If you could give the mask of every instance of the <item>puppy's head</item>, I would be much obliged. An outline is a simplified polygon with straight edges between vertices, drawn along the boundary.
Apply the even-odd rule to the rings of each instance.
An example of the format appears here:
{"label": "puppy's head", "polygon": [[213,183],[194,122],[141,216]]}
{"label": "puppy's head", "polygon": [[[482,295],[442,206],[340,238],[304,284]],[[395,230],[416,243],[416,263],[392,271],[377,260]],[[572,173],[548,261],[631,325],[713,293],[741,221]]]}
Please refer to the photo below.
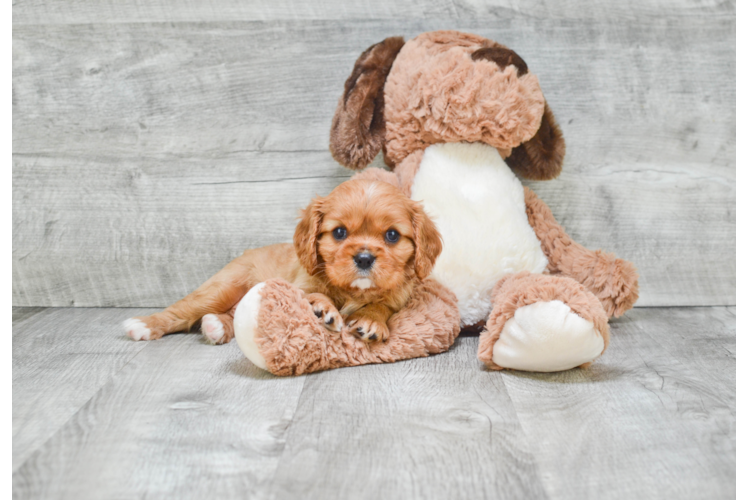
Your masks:
{"label": "puppy's head", "polygon": [[352,291],[387,291],[396,289],[415,276],[423,279],[429,275],[442,248],[441,237],[434,224],[419,204],[409,199],[395,187],[388,183],[366,180],[351,180],[340,185],[324,198],[315,198],[303,212],[294,236],[294,245],[300,261],[310,275],[323,276],[334,286]]}

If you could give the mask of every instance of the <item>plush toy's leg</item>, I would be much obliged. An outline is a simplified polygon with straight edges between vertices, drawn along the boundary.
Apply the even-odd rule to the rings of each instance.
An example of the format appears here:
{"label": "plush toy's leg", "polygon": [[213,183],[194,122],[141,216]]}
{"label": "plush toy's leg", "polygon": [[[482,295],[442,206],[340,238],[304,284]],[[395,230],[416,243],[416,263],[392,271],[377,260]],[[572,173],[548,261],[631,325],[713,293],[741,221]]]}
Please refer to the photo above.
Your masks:
{"label": "plush toy's leg", "polygon": [[386,342],[365,343],[346,326],[340,332],[328,331],[315,315],[310,303],[305,299],[301,290],[280,279],[273,279],[259,284],[252,288],[238,304],[234,318],[234,327],[237,343],[250,361],[259,367],[278,375],[295,375],[334,368],[372,363],[391,362],[443,352],[450,347],[459,333],[459,313],[454,295],[444,287],[429,279],[415,288],[409,304],[388,320],[390,336]]}
{"label": "plush toy's leg", "polygon": [[525,199],[528,221],[534,230],[548,259],[548,268],[551,273],[568,276],[581,283],[599,299],[609,317],[618,317],[631,308],[638,298],[638,273],[632,263],[600,250],[592,251],[575,242],[556,221],[549,208],[533,191],[525,186]]}
{"label": "plush toy's leg", "polygon": [[492,297],[493,309],[480,340],[478,357],[491,369],[509,368],[518,370],[547,372],[560,371],[580,366],[585,367],[602,354],[608,345],[609,331],[606,312],[597,297],[574,280],[566,277],[532,274],[524,272],[505,278],[495,286]]}

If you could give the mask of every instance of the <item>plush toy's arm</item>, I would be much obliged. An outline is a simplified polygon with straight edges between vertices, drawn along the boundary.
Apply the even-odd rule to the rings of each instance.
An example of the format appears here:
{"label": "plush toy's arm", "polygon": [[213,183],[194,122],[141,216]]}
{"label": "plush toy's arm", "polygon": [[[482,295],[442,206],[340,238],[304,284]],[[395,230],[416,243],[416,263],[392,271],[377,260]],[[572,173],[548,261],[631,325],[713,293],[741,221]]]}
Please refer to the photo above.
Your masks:
{"label": "plush toy's arm", "polygon": [[[386,342],[365,343],[346,326],[340,333],[330,332],[322,326],[301,290],[280,279],[273,279],[259,285],[259,303],[251,320],[242,322],[254,325],[250,331],[236,331],[237,341],[252,361],[276,375],[296,375],[328,369],[374,363],[391,362],[443,352],[451,346],[459,333],[459,314],[455,295],[435,281],[429,279],[417,285],[406,307],[393,315],[388,322],[390,336]],[[250,336],[253,349],[247,350],[241,336]],[[240,303],[237,314],[237,319],[243,307]],[[261,357],[254,360],[257,353]],[[255,353],[247,354],[254,349]]]}
{"label": "plush toy's arm", "polygon": [[595,294],[603,305],[609,317],[618,317],[631,308],[638,298],[638,275],[632,263],[600,250],[592,251],[573,241],[555,219],[547,205],[529,188],[525,187],[525,199],[528,221],[533,228],[549,261],[548,268],[551,273],[560,274],[574,278]]}

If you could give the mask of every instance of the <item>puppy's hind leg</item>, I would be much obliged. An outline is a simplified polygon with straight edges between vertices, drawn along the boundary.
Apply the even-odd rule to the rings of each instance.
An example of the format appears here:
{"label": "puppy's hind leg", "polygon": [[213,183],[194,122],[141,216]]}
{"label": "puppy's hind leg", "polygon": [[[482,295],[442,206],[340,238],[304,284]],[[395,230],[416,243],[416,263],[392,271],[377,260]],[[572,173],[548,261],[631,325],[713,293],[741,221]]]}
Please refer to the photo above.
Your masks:
{"label": "puppy's hind leg", "polygon": [[[162,311],[149,316],[132,318],[125,321],[123,325],[126,332],[133,340],[154,340],[160,338],[165,334],[189,331],[192,326],[208,314],[222,315],[230,311],[250,288],[250,281],[247,276],[246,267],[236,259],[203,284],[194,292]],[[233,337],[233,330],[231,336],[226,341]]]}
{"label": "puppy's hind leg", "polygon": [[234,315],[236,308],[236,304],[231,310],[223,314],[208,314],[204,316],[201,321],[201,331],[206,340],[210,343],[216,345],[228,343],[234,338]]}

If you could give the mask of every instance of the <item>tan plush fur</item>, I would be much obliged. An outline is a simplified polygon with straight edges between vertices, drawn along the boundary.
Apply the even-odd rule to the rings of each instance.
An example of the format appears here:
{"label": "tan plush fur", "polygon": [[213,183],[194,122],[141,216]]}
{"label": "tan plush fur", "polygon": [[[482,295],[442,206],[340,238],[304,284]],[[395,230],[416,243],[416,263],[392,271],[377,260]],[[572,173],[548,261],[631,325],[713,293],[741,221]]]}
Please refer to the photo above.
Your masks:
{"label": "tan plush fur", "polygon": [[283,280],[269,280],[261,292],[262,300],[255,340],[270,372],[280,376],[295,375],[334,368],[374,363],[382,363],[427,356],[445,351],[452,345],[459,332],[459,314],[454,295],[432,279],[417,283],[406,306],[390,318],[388,323],[391,334],[387,342],[363,343],[358,337],[354,328],[345,327],[341,333],[331,333],[320,324],[308,302],[304,300],[303,291]]}
{"label": "tan plush fur", "polygon": [[[131,328],[127,333],[135,339],[153,340],[170,333],[188,330],[206,315],[215,314],[223,325],[223,337],[211,338],[208,331],[203,332],[217,344],[233,339],[233,312],[240,299],[255,285],[273,278],[282,278],[305,292],[307,301],[327,329],[340,331],[344,321],[355,330],[362,341],[384,341],[389,336],[388,321],[391,315],[405,306],[409,299],[414,285],[428,276],[441,250],[440,235],[420,205],[404,196],[398,188],[389,183],[372,180],[351,180],[342,184],[326,197],[316,199],[304,210],[294,235],[294,245],[282,244],[249,250],[229,264],[191,294],[161,312],[145,317],[133,318],[150,331],[144,338]],[[372,261],[371,266],[363,270],[355,260],[365,253]],[[397,235],[397,241],[387,241],[386,234],[394,231]],[[341,228],[346,235],[341,238],[334,236]]]}
{"label": "tan plush fur", "polygon": [[417,150],[407,156],[398,166],[396,173],[401,188],[408,198],[411,196],[412,187],[414,179],[423,158],[424,150]]}
{"label": "tan plush fur", "polygon": [[588,290],[578,282],[568,277],[534,274],[525,271],[506,277],[497,283],[492,294],[493,308],[480,339],[478,357],[482,361],[491,369],[502,369],[492,361],[494,345],[498,340],[507,320],[513,317],[517,309],[541,301],[559,300],[568,305],[572,312],[593,323],[594,327],[603,336],[605,351],[609,342],[609,329],[607,316],[599,300]]}

